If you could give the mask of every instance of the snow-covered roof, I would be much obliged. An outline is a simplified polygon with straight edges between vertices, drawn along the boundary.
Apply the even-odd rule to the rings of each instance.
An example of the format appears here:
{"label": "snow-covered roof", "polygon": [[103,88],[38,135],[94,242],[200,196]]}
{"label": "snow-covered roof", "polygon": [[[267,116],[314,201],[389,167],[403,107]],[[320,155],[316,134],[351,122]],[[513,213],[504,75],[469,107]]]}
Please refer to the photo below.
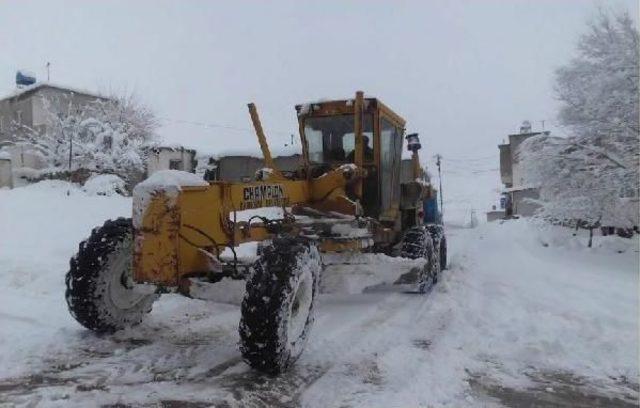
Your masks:
{"label": "snow-covered roof", "polygon": [[180,151],[184,150],[187,151],[191,151],[195,153],[196,150],[192,148],[176,143],[163,143],[159,144],[151,145],[146,146],[154,150],[161,150]]}
{"label": "snow-covered roof", "polygon": [[105,99],[110,99],[103,95],[90,91],[78,88],[70,87],[49,82],[39,82],[32,85],[19,88],[12,92],[4,96],[0,97],[0,100],[12,99],[23,95],[29,93],[31,93],[43,88],[51,88],[69,92],[91,96],[98,98]]}
{"label": "snow-covered roof", "polygon": [[[197,152],[199,157],[205,156],[217,158],[230,157],[252,157],[262,159],[263,155],[259,147],[254,148],[246,147],[239,147],[235,148],[226,148],[214,151],[207,151],[205,150]],[[291,156],[296,154],[300,155],[301,151],[294,149],[289,150],[285,149],[274,149],[270,147],[271,154],[273,158]]]}

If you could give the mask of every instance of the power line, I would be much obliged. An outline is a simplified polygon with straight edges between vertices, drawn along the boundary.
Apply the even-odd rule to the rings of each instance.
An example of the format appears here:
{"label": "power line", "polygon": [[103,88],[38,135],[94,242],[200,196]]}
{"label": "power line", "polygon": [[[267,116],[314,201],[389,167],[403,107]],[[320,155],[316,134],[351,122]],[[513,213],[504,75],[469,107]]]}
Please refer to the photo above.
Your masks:
{"label": "power line", "polygon": [[[253,134],[255,130],[248,128],[244,128],[227,125],[223,124],[202,122],[196,121],[191,121],[180,119],[174,119],[166,117],[159,117],[159,119],[168,122],[202,127],[206,128],[223,129],[241,132],[249,133]],[[268,133],[275,134],[286,136],[290,136],[292,132],[276,131],[271,131]]]}
{"label": "power line", "polygon": [[483,161],[494,160],[498,158],[499,158],[499,156],[497,152],[496,154],[492,155],[477,157],[465,158],[461,157],[453,158],[446,158],[446,161],[459,162],[474,162]]}

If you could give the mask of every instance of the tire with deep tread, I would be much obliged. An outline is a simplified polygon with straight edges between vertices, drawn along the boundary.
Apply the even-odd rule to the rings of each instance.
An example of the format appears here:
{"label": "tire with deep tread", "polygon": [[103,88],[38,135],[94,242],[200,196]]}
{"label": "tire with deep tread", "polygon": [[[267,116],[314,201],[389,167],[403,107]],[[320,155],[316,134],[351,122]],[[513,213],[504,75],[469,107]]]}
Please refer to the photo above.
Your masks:
{"label": "tire with deep tread", "polygon": [[140,323],[144,316],[151,311],[152,305],[158,294],[139,294],[134,292],[131,286],[133,235],[132,219],[119,218],[106,221],[102,227],[94,228],[89,238],[79,244],[79,251],[70,261],[70,269],[66,276],[66,299],[70,313],[81,325],[97,333],[110,333]]}
{"label": "tire with deep tread", "polygon": [[284,371],[295,362],[302,352],[314,320],[315,300],[319,291],[319,279],[321,264],[319,253],[313,244],[291,237],[281,237],[273,240],[272,244],[262,248],[260,258],[253,264],[253,271],[246,284],[246,291],[241,308],[241,319],[239,327],[240,347],[244,360],[253,368],[271,374],[277,374]]}
{"label": "tire with deep tread", "polygon": [[440,266],[441,270],[443,270],[447,269],[448,265],[447,252],[447,241],[445,236],[443,236],[440,243]]}
{"label": "tire with deep tread", "polygon": [[433,285],[437,282],[440,271],[439,254],[434,247],[434,242],[430,233],[425,226],[414,226],[405,232],[401,245],[401,250],[400,255],[405,258],[414,259],[424,258],[426,263],[418,278],[418,291],[423,294],[427,289],[427,285],[431,280]]}
{"label": "tire with deep tread", "polygon": [[440,270],[445,270],[447,266],[447,245],[445,233],[443,225],[439,224],[427,224],[426,227],[431,235],[434,245],[435,250],[439,253]]}

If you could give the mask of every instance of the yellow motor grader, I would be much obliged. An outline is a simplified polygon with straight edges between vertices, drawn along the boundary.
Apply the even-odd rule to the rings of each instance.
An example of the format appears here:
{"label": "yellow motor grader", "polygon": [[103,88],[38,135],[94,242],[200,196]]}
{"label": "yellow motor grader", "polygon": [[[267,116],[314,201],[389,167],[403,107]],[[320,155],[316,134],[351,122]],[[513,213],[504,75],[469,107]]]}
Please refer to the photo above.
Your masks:
{"label": "yellow motor grader", "polygon": [[[172,291],[188,295],[194,280],[216,282],[225,277],[246,279],[246,291],[241,307],[240,350],[247,364],[264,372],[279,373],[291,365],[301,354],[312,324],[324,254],[339,252],[375,252],[415,259],[422,257],[424,266],[415,271],[415,289],[424,293],[435,283],[446,262],[446,242],[442,226],[436,223],[425,223],[424,203],[436,195],[419,163],[418,151],[421,147],[417,133],[405,135],[405,121],[380,101],[357,92],[354,99],[326,101],[296,106],[302,149],[301,167],[291,172],[280,171],[274,164],[255,106],[249,103],[249,111],[264,158],[265,168],[257,172],[255,182],[206,181],[192,173],[169,171],[156,173],[133,189],[133,218],[112,220],[93,230],[91,236],[80,244],[66,277],[66,299],[71,313],[80,324],[96,332],[111,332],[139,323],[160,294]],[[251,240],[259,242],[257,260],[245,265],[236,255],[235,248]],[[272,220],[255,208],[280,207],[285,215]],[[404,141],[412,155],[411,161],[403,163],[402,152]],[[237,215],[251,210],[254,216],[239,221]]]}

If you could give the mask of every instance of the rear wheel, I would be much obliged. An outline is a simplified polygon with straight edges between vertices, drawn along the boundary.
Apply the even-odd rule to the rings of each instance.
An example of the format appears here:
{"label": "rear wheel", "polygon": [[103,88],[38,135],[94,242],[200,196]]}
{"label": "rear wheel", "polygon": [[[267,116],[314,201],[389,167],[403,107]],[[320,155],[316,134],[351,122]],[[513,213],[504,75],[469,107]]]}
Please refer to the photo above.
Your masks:
{"label": "rear wheel", "polygon": [[435,250],[433,240],[427,228],[423,226],[415,226],[407,230],[403,238],[401,249],[401,256],[410,259],[425,259],[426,261],[418,277],[418,291],[422,293],[426,292],[431,286],[437,282],[440,270],[439,253]]}
{"label": "rear wheel", "polygon": [[292,237],[275,238],[271,245],[263,247],[260,258],[254,264],[252,274],[247,282],[245,295],[241,309],[242,315],[239,327],[240,339],[240,349],[246,362],[255,369],[275,375],[285,370],[296,361],[302,352],[310,331],[314,318],[315,300],[318,293],[319,276],[321,268],[320,256],[315,246]]}
{"label": "rear wheel", "polygon": [[443,225],[439,224],[427,224],[426,227],[432,237],[434,249],[439,255],[440,270],[446,269],[447,265],[447,244],[444,230]]}
{"label": "rear wheel", "polygon": [[120,219],[106,221],[102,227],[94,228],[89,239],[80,243],[78,252],[70,261],[70,269],[66,276],[66,299],[70,313],[82,326],[99,333],[112,332],[140,323],[144,316],[151,311],[153,302],[158,298],[154,293],[138,293],[133,290],[132,271],[133,236],[131,219],[119,218]]}
{"label": "rear wheel", "polygon": [[447,244],[446,237],[443,237],[440,243],[440,266],[441,270],[443,270],[447,269],[448,264],[447,263]]}

